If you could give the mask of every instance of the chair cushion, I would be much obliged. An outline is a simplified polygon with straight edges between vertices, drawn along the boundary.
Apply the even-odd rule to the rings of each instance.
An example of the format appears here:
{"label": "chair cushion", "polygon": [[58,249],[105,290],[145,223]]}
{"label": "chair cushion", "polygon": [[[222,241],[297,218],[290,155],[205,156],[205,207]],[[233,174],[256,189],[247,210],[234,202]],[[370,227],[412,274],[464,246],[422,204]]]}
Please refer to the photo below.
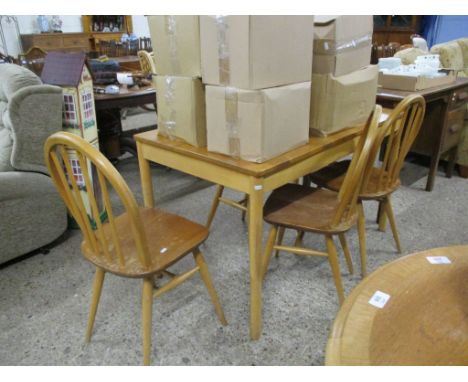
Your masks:
{"label": "chair cushion", "polygon": [[397,57],[401,59],[403,65],[405,65],[414,64],[415,60],[419,56],[427,55],[428,53],[418,48],[407,48],[409,49],[404,49],[395,53],[394,57]]}
{"label": "chair cushion", "polygon": [[11,136],[10,130],[6,127],[3,121],[3,118],[6,113],[8,105],[7,102],[0,101],[0,172],[9,171],[13,170],[10,159],[11,158],[12,146],[13,142]]}
{"label": "chair cushion", "polygon": [[464,63],[465,71],[468,72],[468,37],[466,38],[462,38],[457,40],[457,42],[461,49]]}
{"label": "chair cushion", "polygon": [[431,53],[438,54],[440,55],[440,60],[443,68],[448,68],[458,70],[464,70],[463,54],[460,45],[456,42],[449,42],[441,44],[434,45],[431,49]]}

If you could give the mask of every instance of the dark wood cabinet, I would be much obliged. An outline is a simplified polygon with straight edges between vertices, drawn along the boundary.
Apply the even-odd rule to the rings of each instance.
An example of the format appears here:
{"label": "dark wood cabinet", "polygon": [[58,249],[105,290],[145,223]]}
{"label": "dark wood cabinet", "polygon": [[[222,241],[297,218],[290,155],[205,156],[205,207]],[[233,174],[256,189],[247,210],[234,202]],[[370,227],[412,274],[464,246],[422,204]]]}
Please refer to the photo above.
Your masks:
{"label": "dark wood cabinet", "polygon": [[412,34],[420,34],[421,16],[409,15],[374,15],[374,23],[373,42],[379,45],[386,45],[392,42],[396,42],[402,45],[412,43],[410,37]]}
{"label": "dark wood cabinet", "polygon": [[42,33],[40,34],[22,34],[21,39],[24,52],[26,52],[33,47],[38,47],[47,52],[50,51],[82,51],[87,52],[91,50],[91,43],[89,34],[85,33]]}

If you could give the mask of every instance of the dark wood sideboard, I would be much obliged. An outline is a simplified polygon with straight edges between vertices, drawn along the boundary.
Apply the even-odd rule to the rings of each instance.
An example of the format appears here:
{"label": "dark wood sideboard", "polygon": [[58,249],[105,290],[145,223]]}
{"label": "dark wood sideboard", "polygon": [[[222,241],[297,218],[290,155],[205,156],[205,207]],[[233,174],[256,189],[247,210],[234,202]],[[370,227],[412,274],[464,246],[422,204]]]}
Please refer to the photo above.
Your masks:
{"label": "dark wood sideboard", "polygon": [[448,85],[439,86],[415,92],[379,88],[377,94],[377,103],[385,107],[393,108],[398,103],[408,95],[412,93],[419,93],[426,99],[426,111],[422,127],[410,151],[428,156],[431,158],[429,173],[426,188],[427,192],[433,190],[435,176],[441,155],[445,153],[449,153],[448,164],[446,170],[446,176],[451,178],[453,171],[456,158],[456,151],[464,125],[464,120],[467,101],[468,103],[468,78],[457,78],[456,82]]}

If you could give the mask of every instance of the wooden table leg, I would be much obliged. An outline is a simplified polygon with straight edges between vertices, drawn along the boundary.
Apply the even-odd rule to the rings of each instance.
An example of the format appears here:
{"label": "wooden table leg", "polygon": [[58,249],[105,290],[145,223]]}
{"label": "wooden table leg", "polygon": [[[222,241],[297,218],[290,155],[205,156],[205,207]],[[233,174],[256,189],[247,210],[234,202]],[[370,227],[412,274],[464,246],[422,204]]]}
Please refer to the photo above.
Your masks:
{"label": "wooden table leg", "polygon": [[142,189],[143,196],[144,202],[144,206],[149,207],[154,207],[154,201],[152,180],[149,161],[144,158],[141,145],[137,143],[138,158],[140,173]]}
{"label": "wooden table leg", "polygon": [[263,187],[261,183],[258,179],[254,179],[249,197],[249,225],[248,223],[249,235],[250,273],[251,296],[250,298],[250,333],[251,339],[256,340],[260,338],[262,327],[262,279],[261,275],[262,253],[262,238],[263,216]]}

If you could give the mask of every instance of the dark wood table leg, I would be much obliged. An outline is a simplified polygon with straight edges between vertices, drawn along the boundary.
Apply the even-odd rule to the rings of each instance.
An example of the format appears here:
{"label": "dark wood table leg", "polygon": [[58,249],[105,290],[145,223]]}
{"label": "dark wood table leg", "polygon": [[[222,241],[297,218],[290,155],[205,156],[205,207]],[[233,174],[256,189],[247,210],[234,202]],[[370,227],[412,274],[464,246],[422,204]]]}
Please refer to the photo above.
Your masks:
{"label": "dark wood table leg", "polygon": [[446,176],[447,178],[451,178],[453,175],[457,153],[457,146],[456,146],[452,148],[449,153],[448,162],[446,168]]}
{"label": "dark wood table leg", "polygon": [[120,113],[120,108],[115,108],[113,109],[97,110],[96,115],[98,127],[99,144],[100,150],[110,160],[115,162],[121,154],[120,137],[122,133],[122,129]]}
{"label": "dark wood table leg", "polygon": [[438,129],[437,134],[432,151],[430,166],[430,168],[426,185],[426,191],[432,191],[434,186],[435,179],[441,154],[441,146],[444,138],[445,126],[447,122],[447,118],[448,99],[443,99],[445,100],[441,100],[442,104],[440,114],[440,120],[438,124]]}

